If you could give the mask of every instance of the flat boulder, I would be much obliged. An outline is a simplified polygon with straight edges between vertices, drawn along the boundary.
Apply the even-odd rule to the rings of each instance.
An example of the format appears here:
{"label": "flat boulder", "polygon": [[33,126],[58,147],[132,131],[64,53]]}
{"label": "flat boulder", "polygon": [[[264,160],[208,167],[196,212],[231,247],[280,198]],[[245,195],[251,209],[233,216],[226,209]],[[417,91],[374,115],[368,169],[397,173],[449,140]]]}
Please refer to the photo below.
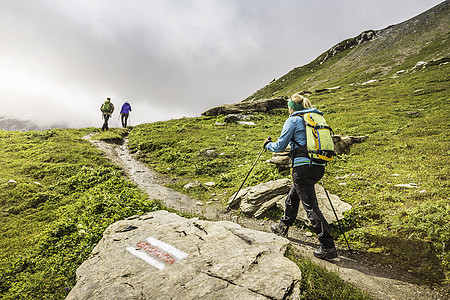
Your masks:
{"label": "flat boulder", "polygon": [[287,239],[272,234],[246,229],[235,223],[223,221],[219,222],[203,221],[196,218],[187,219],[166,211],[159,211],[117,222],[108,227],[101,240],[94,249],[91,256],[78,269],[76,274],[77,282],[66,299],[245,299],[297,299],[300,295],[301,272],[295,263],[283,256],[289,243]]}

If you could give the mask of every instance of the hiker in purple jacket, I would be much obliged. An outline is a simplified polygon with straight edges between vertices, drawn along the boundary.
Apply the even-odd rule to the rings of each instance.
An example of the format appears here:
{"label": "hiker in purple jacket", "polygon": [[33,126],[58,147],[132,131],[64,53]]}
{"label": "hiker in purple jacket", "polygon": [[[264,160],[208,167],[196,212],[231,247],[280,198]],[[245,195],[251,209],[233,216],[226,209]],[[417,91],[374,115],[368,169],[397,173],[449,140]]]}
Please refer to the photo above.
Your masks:
{"label": "hiker in purple jacket", "polygon": [[129,116],[129,112],[133,109],[131,109],[131,105],[127,102],[129,101],[125,101],[125,103],[123,104],[120,112],[121,116],[122,127],[125,128],[127,127],[127,121]]}

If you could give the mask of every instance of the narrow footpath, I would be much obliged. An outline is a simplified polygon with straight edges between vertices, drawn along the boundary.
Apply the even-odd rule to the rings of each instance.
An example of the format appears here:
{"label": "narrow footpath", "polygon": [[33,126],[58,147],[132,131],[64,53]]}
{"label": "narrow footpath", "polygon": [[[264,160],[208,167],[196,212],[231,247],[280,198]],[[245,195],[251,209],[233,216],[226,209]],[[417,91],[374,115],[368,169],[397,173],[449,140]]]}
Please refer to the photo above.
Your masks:
{"label": "narrow footpath", "polygon": [[[378,266],[373,264],[360,253],[350,253],[345,249],[339,248],[339,257],[331,261],[317,259],[312,255],[312,250],[318,247],[317,240],[307,236],[305,231],[293,227],[289,232],[289,239],[296,252],[328,270],[338,274],[340,278],[369,293],[376,299],[391,300],[417,299],[421,300],[438,299],[443,300],[448,299],[436,290],[410,283],[407,275],[396,272],[391,266]],[[206,205],[181,193],[175,191],[164,186],[164,178],[136,159],[135,155],[131,154],[127,146],[127,140],[121,145],[91,139],[92,134],[84,137],[104,153],[109,160],[121,167],[131,180],[152,199],[158,200],[167,207],[183,213],[201,216],[212,221],[218,221],[223,220],[232,221],[250,229],[268,232],[273,222],[240,216],[230,212],[225,212],[223,207],[216,203]]]}

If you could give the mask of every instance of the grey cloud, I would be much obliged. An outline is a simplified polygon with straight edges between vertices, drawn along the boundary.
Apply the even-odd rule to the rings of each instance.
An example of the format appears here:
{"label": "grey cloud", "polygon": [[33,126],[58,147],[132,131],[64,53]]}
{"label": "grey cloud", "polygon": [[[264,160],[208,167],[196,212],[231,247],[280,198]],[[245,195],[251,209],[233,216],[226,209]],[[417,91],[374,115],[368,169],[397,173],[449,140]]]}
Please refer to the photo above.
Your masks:
{"label": "grey cloud", "polygon": [[139,123],[184,116],[194,116],[211,107],[225,103],[240,101],[276,77],[283,75],[293,68],[307,63],[338,42],[354,36],[367,29],[379,29],[410,18],[439,3],[441,1],[405,0],[330,0],[326,1],[294,0],[273,1],[265,0],[160,0],[156,1],[59,0],[5,0],[0,3],[0,35],[3,39],[0,54],[0,104],[4,112],[29,117],[43,123],[65,123],[70,127],[99,126],[99,106],[106,97],[111,97],[117,108],[127,98],[133,105],[134,122]]}

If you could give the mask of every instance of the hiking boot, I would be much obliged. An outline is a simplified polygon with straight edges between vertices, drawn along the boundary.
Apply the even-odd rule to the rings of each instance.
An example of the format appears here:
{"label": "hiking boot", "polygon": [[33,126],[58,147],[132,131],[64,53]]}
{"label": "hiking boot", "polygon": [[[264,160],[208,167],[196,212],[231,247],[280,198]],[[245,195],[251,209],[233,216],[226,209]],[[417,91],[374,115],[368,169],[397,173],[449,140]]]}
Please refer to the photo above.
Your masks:
{"label": "hiking boot", "polygon": [[338,256],[336,248],[325,249],[321,245],[320,248],[315,250],[314,251],[313,253],[315,257],[322,259],[332,259],[337,257]]}
{"label": "hiking boot", "polygon": [[272,225],[271,227],[271,231],[276,234],[283,237],[287,237],[289,226],[284,225],[284,226],[279,223],[280,224]]}

